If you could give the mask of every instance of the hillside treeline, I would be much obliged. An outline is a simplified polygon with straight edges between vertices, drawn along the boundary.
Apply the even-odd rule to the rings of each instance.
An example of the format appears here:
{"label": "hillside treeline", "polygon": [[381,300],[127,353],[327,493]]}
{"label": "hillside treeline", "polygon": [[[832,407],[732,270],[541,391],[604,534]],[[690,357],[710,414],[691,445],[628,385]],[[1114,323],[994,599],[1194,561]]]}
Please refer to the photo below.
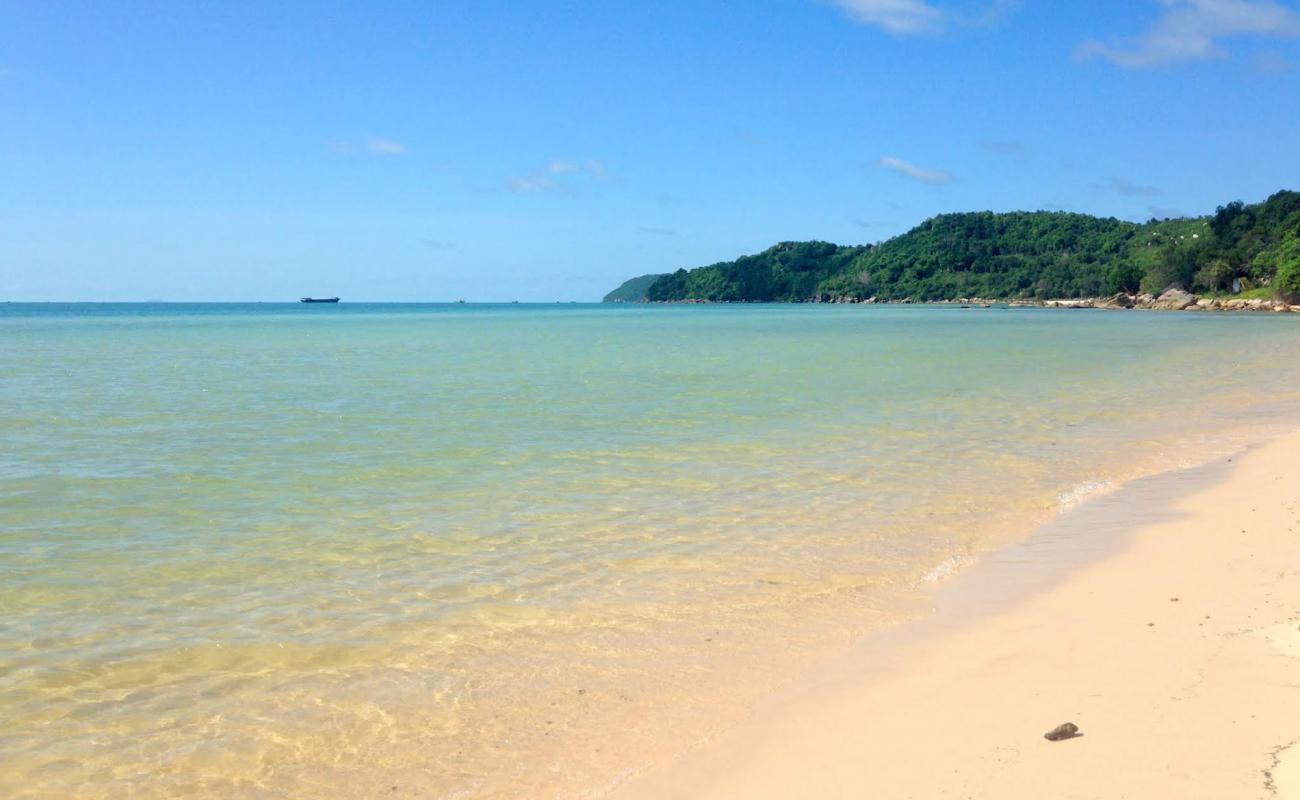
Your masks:
{"label": "hillside treeline", "polygon": [[1154,220],[1143,224],[1066,212],[959,213],[936,216],[906,233],[874,246],[842,246],[824,242],[784,242],[755,255],[660,276],[644,290],[649,301],[706,300],[710,301],[799,302],[842,298],[929,301],[973,297],[1000,298],[1077,298],[1143,291],[1157,293],[1173,286],[1204,294],[1267,288],[1290,298],[1300,297],[1300,192],[1282,191],[1257,204],[1229,203],[1208,217]]}

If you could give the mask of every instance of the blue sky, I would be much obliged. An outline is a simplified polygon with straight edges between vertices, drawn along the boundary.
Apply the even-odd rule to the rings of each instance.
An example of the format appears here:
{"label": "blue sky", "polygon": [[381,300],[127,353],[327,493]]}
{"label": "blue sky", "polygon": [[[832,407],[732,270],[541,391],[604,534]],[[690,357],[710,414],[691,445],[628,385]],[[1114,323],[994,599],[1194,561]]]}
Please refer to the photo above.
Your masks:
{"label": "blue sky", "polygon": [[628,276],[729,259],[788,238],[870,243],[901,233],[934,213],[968,210],[1063,209],[1128,218],[1205,213],[1229,199],[1256,201],[1281,188],[1300,189],[1300,3],[1262,0],[837,0],[706,2],[33,3],[0,1],[0,300],[291,300],[302,294],[339,294],[347,300],[594,300]]}

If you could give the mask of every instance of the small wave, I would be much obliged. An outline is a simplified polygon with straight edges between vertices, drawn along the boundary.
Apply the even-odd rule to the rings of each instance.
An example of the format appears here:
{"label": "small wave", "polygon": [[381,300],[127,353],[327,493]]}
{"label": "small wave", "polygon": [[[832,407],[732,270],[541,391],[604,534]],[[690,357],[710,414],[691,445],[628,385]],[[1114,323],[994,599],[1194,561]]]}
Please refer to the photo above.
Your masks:
{"label": "small wave", "polygon": [[1057,496],[1056,501],[1059,506],[1066,507],[1075,505],[1094,495],[1106,492],[1113,488],[1112,482],[1108,480],[1094,480],[1081,483],[1070,490]]}
{"label": "small wave", "polygon": [[950,578],[972,560],[969,556],[958,554],[949,557],[933,568],[923,576],[922,581],[926,583],[935,583]]}

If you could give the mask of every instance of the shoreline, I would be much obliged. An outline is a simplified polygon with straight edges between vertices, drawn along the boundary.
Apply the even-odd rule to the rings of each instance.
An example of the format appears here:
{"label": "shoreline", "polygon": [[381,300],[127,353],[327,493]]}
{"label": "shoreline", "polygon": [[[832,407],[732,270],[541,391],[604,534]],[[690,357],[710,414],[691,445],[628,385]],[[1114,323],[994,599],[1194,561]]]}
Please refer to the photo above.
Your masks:
{"label": "shoreline", "polygon": [[[1254,298],[1201,296],[1177,289],[1170,289],[1157,296],[1149,293],[1120,293],[1104,296],[1042,299],[1028,298],[990,298],[976,297],[932,300],[859,298],[850,296],[819,295],[792,304],[799,305],[880,305],[959,306],[963,308],[1028,308],[1183,311],[1300,313],[1300,304],[1288,303],[1279,298]],[[703,299],[685,299],[668,301],[604,301],[612,304],[643,305],[683,305],[702,304],[731,305],[766,304],[762,301],[719,301]]]}
{"label": "shoreline", "polygon": [[[1227,458],[1133,481],[1064,512],[1024,540],[994,552],[931,590],[932,615],[877,632],[753,706],[749,719],[720,736],[631,778],[608,794],[612,798],[949,797],[1065,796],[1072,797],[1300,797],[1300,688],[1294,681],[1300,638],[1300,430],[1293,430]],[[1078,723],[1084,735],[1070,742],[1046,743],[1041,735],[1066,720]]]}

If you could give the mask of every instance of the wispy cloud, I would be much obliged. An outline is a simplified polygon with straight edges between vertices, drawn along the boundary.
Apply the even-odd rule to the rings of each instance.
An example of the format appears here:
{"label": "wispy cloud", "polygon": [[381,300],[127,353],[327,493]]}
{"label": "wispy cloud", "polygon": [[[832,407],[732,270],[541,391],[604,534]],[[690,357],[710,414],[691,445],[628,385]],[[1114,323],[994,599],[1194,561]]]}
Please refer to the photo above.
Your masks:
{"label": "wispy cloud", "polygon": [[850,220],[855,226],[863,230],[889,228],[895,224],[892,221],[883,219],[875,219],[863,217],[856,217]]}
{"label": "wispy cloud", "polygon": [[547,175],[531,175],[512,178],[507,183],[507,188],[512,192],[520,194],[548,191],[556,188],[556,182]]}
{"label": "wispy cloud", "polygon": [[893,35],[937,34],[952,26],[981,27],[997,25],[1020,5],[1020,0],[992,0],[973,11],[954,8],[949,4],[942,6],[926,0],[828,0],[844,11],[853,19],[864,24],[876,26]]}
{"label": "wispy cloud", "polygon": [[1257,53],[1254,58],[1254,67],[1258,72],[1266,74],[1282,74],[1288,72],[1291,66],[1285,56],[1275,50],[1268,50]]}
{"label": "wispy cloud", "polygon": [[515,193],[532,193],[550,191],[571,190],[573,186],[571,178],[584,176],[592,179],[603,180],[609,178],[609,172],[605,164],[597,159],[578,160],[563,158],[553,158],[541,169],[528,174],[509,179],[505,185],[508,190]]}
{"label": "wispy cloud", "polygon": [[1162,219],[1175,219],[1184,218],[1188,216],[1185,212],[1177,208],[1157,206],[1149,206],[1148,211],[1153,218]]}
{"label": "wispy cloud", "polygon": [[1161,194],[1161,190],[1156,187],[1148,185],[1137,184],[1121,178],[1113,178],[1109,184],[1109,188],[1120,195],[1131,197],[1153,197]]}
{"label": "wispy cloud", "polygon": [[924,168],[903,159],[891,156],[884,156],[878,162],[880,166],[917,181],[933,185],[939,185],[951,182],[954,178],[949,172]]}
{"label": "wispy cloud", "polygon": [[400,142],[385,137],[373,135],[367,138],[366,148],[369,152],[382,155],[405,155],[408,151],[405,145]]}
{"label": "wispy cloud", "polygon": [[856,21],[880,27],[892,34],[899,35],[934,33],[942,29],[945,19],[944,11],[922,0],[831,0]]}
{"label": "wispy cloud", "polygon": [[983,149],[993,153],[1005,155],[1023,155],[1027,153],[1028,148],[1023,142],[1012,140],[982,140],[977,143]]}
{"label": "wispy cloud", "polygon": [[1095,40],[1084,41],[1075,51],[1079,59],[1102,58],[1124,67],[1143,68],[1226,57],[1227,52],[1219,42],[1223,39],[1244,36],[1280,38],[1300,37],[1300,12],[1272,0],[1158,0],[1164,10],[1149,30],[1137,37],[1110,44]]}
{"label": "wispy cloud", "polygon": [[545,172],[549,174],[556,175],[578,172],[580,170],[580,166],[577,162],[565,159],[553,159],[547,166]]}
{"label": "wispy cloud", "polygon": [[982,27],[993,27],[999,25],[1019,9],[1022,4],[1022,0],[994,0],[976,17],[970,23]]}
{"label": "wispy cloud", "polygon": [[673,237],[677,236],[677,231],[666,227],[648,226],[638,226],[637,232],[641,234],[664,237]]}
{"label": "wispy cloud", "polygon": [[455,247],[454,243],[425,237],[420,237],[418,241],[423,245],[432,249],[438,250],[451,249]]}
{"label": "wispy cloud", "polygon": [[356,140],[342,139],[332,139],[327,142],[327,146],[332,152],[342,155],[350,155],[362,151],[381,156],[406,155],[409,151],[404,144],[395,140],[381,136],[371,135],[359,144]]}

